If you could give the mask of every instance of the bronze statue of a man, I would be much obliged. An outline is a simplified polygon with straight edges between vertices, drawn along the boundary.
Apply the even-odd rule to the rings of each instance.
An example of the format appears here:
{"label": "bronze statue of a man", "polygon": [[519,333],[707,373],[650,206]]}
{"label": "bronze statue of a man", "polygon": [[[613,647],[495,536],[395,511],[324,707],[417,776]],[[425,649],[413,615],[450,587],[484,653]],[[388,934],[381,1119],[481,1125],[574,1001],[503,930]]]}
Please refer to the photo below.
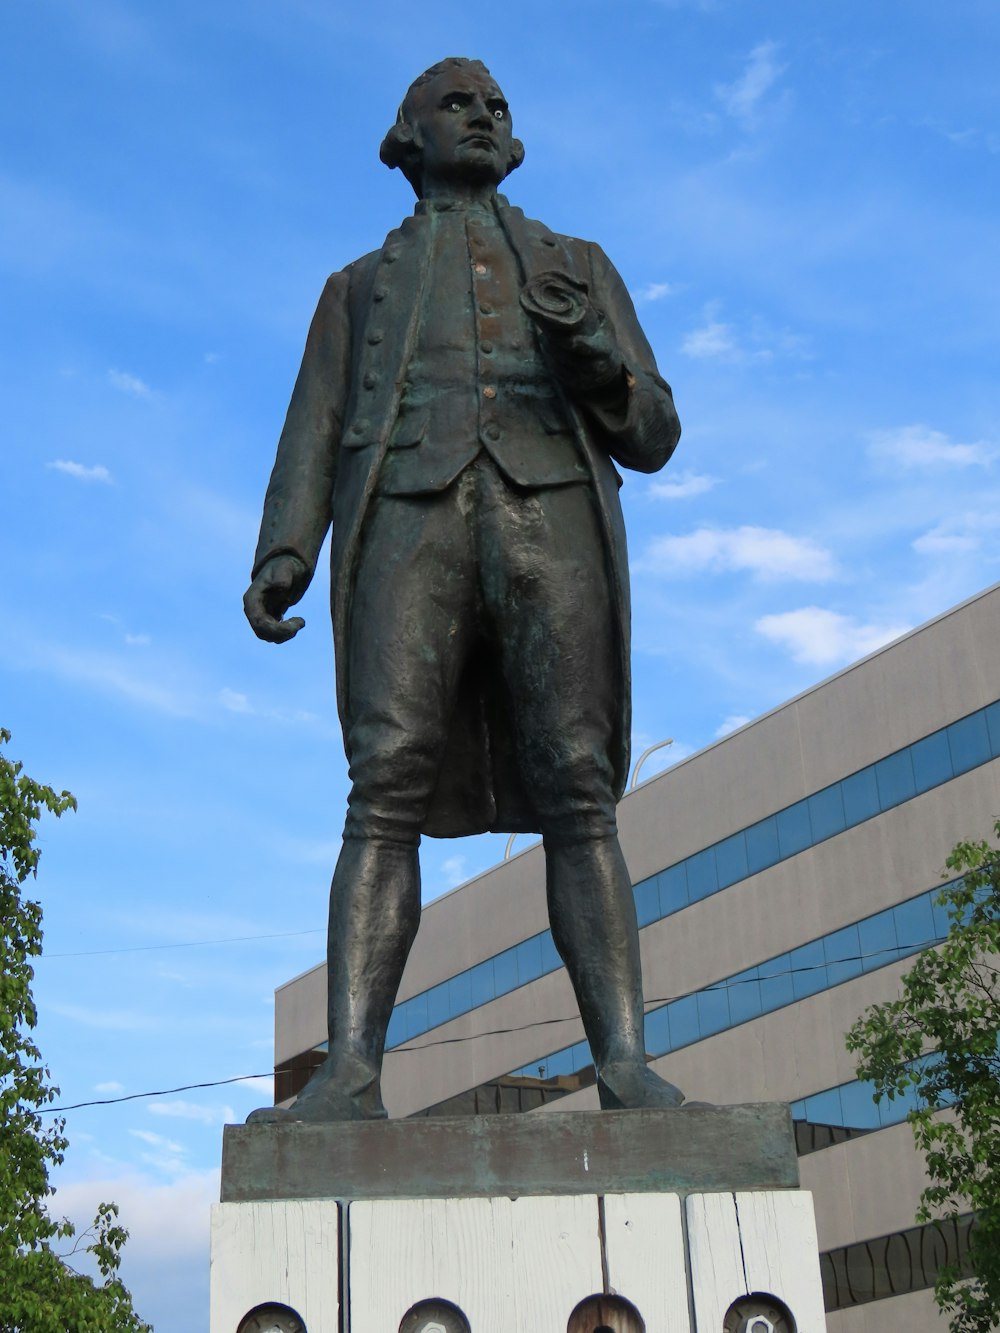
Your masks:
{"label": "bronze statue of a man", "polygon": [[282,619],[309,586],[323,539],[332,522],[332,603],[339,707],[352,784],[343,841],[329,900],[329,1055],[290,1109],[255,1112],[252,1118],[318,1121],[385,1116],[379,1082],[386,1030],[420,915],[419,839],[495,831],[540,831],[545,849],[547,898],[553,935],[575,988],[604,1107],[676,1107],[684,1096],[646,1068],[638,934],[631,885],[617,837],[616,809],[628,772],[630,697],[628,563],[615,464],[648,473],[663,467],[680,437],[679,418],[620,278],[597,245],[553,233],[508,204],[496,187],[524,159],[502,93],[482,62],[451,58],[432,67],[412,84],[380,151],[383,163],[401,169],[419,197],[415,212],[374,251],[329,278],[312,323],[269,484],[246,613],[259,638],[282,643],[303,627],[301,618]]}

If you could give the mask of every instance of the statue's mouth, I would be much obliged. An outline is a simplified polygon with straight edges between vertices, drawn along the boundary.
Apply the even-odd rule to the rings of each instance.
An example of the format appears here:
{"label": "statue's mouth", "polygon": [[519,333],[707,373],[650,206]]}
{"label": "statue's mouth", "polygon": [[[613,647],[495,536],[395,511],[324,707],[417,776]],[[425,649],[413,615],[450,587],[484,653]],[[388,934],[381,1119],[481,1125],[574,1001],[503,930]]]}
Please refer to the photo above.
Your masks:
{"label": "statue's mouth", "polygon": [[463,145],[469,145],[483,147],[492,150],[495,148],[495,140],[488,135],[480,133],[464,136],[460,142]]}

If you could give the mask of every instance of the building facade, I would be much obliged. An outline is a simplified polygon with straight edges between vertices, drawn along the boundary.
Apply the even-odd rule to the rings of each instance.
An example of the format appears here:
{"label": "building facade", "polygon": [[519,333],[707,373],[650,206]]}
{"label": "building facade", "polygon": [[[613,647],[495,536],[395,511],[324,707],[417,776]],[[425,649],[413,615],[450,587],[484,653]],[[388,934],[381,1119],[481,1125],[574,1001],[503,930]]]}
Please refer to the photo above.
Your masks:
{"label": "building facade", "polygon": [[[868,1004],[891,997],[914,954],[946,934],[948,921],[936,903],[945,857],[958,839],[986,837],[1000,811],[1000,585],[996,585],[634,789],[619,807],[622,844],[635,884],[646,998],[646,1048],[655,1068],[692,1098],[721,1104],[777,1099],[792,1103],[803,1186],[814,1191],[829,1325],[832,1333],[913,1333],[942,1327],[930,1288],[938,1264],[963,1255],[968,1224],[942,1230],[913,1223],[924,1178],[900,1101],[876,1106],[868,1086],[857,1081],[843,1035]],[[536,845],[427,905],[394,1012],[383,1078],[384,1097],[393,1117],[597,1108],[594,1077],[572,990],[547,928],[542,849]],[[296,1092],[325,1051],[325,968],[320,964],[276,993],[276,1097],[286,1100]]]}

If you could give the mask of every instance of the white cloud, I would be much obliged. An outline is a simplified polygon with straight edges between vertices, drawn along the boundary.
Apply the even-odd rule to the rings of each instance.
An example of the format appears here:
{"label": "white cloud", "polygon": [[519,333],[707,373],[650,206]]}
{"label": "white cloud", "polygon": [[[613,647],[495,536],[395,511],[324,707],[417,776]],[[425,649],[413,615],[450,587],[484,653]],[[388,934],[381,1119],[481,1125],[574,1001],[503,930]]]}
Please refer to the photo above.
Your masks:
{"label": "white cloud", "polygon": [[680,350],[684,354],[696,359],[720,358],[731,359],[739,358],[741,351],[731,325],[710,318],[703,326],[688,333],[682,341]]}
{"label": "white cloud", "polygon": [[111,1080],[94,1085],[94,1091],[103,1094],[112,1094],[124,1092],[124,1085],[117,1081]]}
{"label": "white cloud", "polygon": [[186,1151],[183,1146],[152,1131],[130,1128],[129,1134],[152,1147],[166,1151],[172,1154],[182,1154]]}
{"label": "white cloud", "polygon": [[769,640],[789,649],[794,660],[801,663],[824,666],[853,661],[870,653],[908,632],[911,626],[903,623],[861,623],[853,617],[810,605],[793,611],[763,616],[755,622],[755,630]]}
{"label": "white cloud", "polygon": [[137,1311],[158,1330],[203,1329],[207,1326],[210,1208],[219,1199],[219,1170],[186,1171],[168,1183],[138,1171],[109,1173],[100,1178],[61,1182],[57,1174],[55,1198],[49,1203],[53,1215],[70,1217],[81,1231],[90,1225],[100,1200],[114,1200],[120,1205],[120,1222],[130,1233],[123,1251],[121,1278],[132,1293]]}
{"label": "white cloud", "polygon": [[675,294],[677,289],[675,285],[667,282],[655,282],[647,284],[636,293],[636,302],[642,304],[654,302]]}
{"label": "white cloud", "polygon": [[75,461],[58,459],[46,463],[47,468],[58,471],[82,481],[95,481],[111,485],[112,479],[110,471],[103,465],[86,465]]}
{"label": "white cloud", "polygon": [[441,871],[449,887],[456,887],[467,879],[466,868],[466,857],[459,855],[455,855],[444,860],[441,865]]}
{"label": "white cloud", "polygon": [[255,712],[246,694],[225,687],[219,691],[219,699],[225,709],[238,713],[251,714]]}
{"label": "white cloud", "polygon": [[113,368],[108,370],[107,377],[112,386],[121,392],[137,398],[148,398],[152,396],[152,391],[148,385],[138,377],[132,374]]}
{"label": "white cloud", "polygon": [[151,1115],[195,1121],[211,1126],[233,1123],[237,1117],[232,1107],[228,1105],[208,1105],[191,1102],[179,1098],[168,1102],[149,1102],[146,1108]]}
{"label": "white cloud", "polygon": [[132,633],[126,632],[124,636],[125,643],[130,646],[148,646],[152,641],[150,635],[145,633]]}
{"label": "white cloud", "polygon": [[912,541],[912,549],[921,555],[936,556],[952,556],[972,553],[982,548],[984,535],[990,537],[989,548],[995,558],[996,548],[995,533],[1000,524],[1000,514],[997,510],[997,502],[1000,497],[987,493],[980,493],[981,509],[951,516]]}
{"label": "white cloud", "polygon": [[742,74],[732,83],[715,85],[714,92],[728,114],[748,127],[755,123],[761,106],[762,100],[787,68],[777,61],[777,44],[773,41],[764,41],[751,50]]}
{"label": "white cloud", "polygon": [[729,715],[723,721],[715,730],[714,735],[717,738],[721,738],[735,731],[748,724],[751,720],[748,716],[740,715]]}
{"label": "white cloud", "polygon": [[707,492],[717,484],[717,478],[709,475],[690,472],[681,472],[663,479],[651,482],[648,487],[649,494],[657,498],[670,500],[687,498]]}
{"label": "white cloud", "polygon": [[940,526],[922,535],[912,542],[912,548],[918,553],[928,555],[944,555],[971,552],[979,547],[979,539],[969,534],[950,533]]}
{"label": "white cloud", "polygon": [[661,537],[652,543],[646,554],[636,565],[638,570],[670,577],[705,571],[715,572],[746,571],[761,579],[788,578],[803,581],[825,581],[834,577],[836,571],[832,556],[825,548],[808,538],[797,537],[780,530],[749,526],[729,530],[704,527],[685,535]]}
{"label": "white cloud", "polygon": [[944,433],[919,423],[896,428],[870,432],[869,454],[877,460],[890,462],[908,468],[931,467],[939,465],[955,467],[988,466],[997,455],[997,449],[984,441],[972,443],[957,443]]}

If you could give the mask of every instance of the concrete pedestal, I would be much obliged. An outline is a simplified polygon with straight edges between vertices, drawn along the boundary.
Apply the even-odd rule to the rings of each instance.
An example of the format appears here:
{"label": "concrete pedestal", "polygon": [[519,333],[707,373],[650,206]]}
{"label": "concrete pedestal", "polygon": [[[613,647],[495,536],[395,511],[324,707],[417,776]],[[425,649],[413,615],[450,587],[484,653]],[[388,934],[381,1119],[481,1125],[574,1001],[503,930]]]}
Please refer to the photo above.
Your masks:
{"label": "concrete pedestal", "polygon": [[787,1107],[767,1105],[660,1112],[597,1112],[319,1126],[226,1127],[222,1199],[213,1212],[211,1333],[613,1333],[820,1333],[825,1328],[811,1196],[797,1189],[797,1167]]}

